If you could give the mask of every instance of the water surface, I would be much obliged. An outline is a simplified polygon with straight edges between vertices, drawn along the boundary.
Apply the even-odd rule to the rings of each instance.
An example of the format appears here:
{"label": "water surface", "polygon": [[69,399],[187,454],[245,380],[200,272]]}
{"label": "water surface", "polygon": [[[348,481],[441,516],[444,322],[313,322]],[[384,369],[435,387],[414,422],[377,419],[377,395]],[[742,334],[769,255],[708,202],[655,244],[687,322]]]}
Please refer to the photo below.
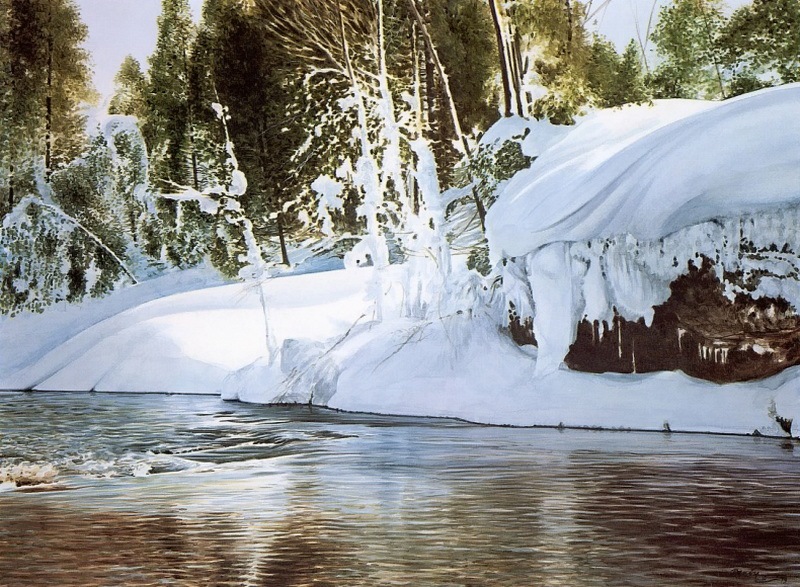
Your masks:
{"label": "water surface", "polygon": [[452,421],[344,414],[318,409],[242,405],[201,396],[0,393],[0,480],[15,479],[24,486],[0,485],[0,585],[28,586],[163,585],[466,585],[641,586],[800,584],[800,447],[778,439],[718,436],[483,427]]}

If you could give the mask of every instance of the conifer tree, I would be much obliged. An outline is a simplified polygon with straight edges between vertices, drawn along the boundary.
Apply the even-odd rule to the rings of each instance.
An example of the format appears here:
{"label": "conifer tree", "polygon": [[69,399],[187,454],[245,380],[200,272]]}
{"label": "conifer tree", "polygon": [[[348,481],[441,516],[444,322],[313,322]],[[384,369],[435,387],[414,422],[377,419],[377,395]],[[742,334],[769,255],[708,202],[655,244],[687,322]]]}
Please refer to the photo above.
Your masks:
{"label": "conifer tree", "polygon": [[191,137],[192,121],[188,98],[189,68],[192,45],[195,35],[188,0],[162,0],[162,12],[158,19],[158,36],[155,50],[149,59],[149,82],[147,94],[147,117],[144,132],[151,156],[151,178],[157,188],[165,188],[173,184],[186,185],[191,183],[197,189],[196,153],[192,150]]}
{"label": "conifer tree", "polygon": [[3,0],[4,19],[1,27],[4,86],[0,108],[4,128],[0,146],[0,166],[7,192],[4,200],[6,212],[26,193],[34,190],[34,176],[37,170],[47,180],[54,169],[62,167],[80,153],[85,138],[83,117],[80,112],[80,103],[95,98],[89,79],[88,54],[80,47],[87,34],[87,29],[80,20],[78,10],[73,0]]}
{"label": "conifer tree", "polygon": [[147,105],[146,101],[147,85],[147,79],[141,68],[140,62],[129,54],[123,61],[114,79],[115,87],[115,92],[109,104],[109,113],[134,116],[143,124],[146,119]]}
{"label": "conifer tree", "polygon": [[[149,80],[146,105],[147,114],[143,130],[150,157],[150,184],[160,192],[169,193],[186,186],[196,190],[201,188],[200,164],[195,143],[195,119],[189,98],[189,82],[192,50],[196,32],[187,0],[162,0],[162,12],[158,19],[158,34],[155,51],[149,58]],[[164,232],[162,236],[163,257],[172,264],[183,267],[200,263],[207,254],[213,228],[195,201],[177,202],[161,198],[158,202]]]}
{"label": "conifer tree", "polygon": [[218,100],[227,106],[230,113],[228,125],[232,141],[236,146],[240,167],[248,179],[248,191],[242,199],[244,208],[254,220],[255,230],[264,236],[277,236],[282,264],[290,264],[286,242],[291,232],[299,228],[294,201],[295,193],[291,169],[292,156],[302,142],[301,127],[290,113],[296,98],[292,80],[298,78],[298,72],[269,35],[265,34],[256,14],[247,14],[231,0],[216,1],[213,49],[214,56],[211,71]]}

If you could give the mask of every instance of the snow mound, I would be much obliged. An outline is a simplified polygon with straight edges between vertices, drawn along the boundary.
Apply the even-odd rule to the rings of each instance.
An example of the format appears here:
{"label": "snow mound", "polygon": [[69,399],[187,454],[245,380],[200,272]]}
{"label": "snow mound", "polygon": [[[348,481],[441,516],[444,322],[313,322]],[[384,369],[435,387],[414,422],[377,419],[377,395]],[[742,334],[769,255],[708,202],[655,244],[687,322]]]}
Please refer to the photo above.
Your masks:
{"label": "snow mound", "polygon": [[673,100],[594,113],[539,157],[530,168],[513,177],[487,215],[487,233],[494,258],[520,256],[557,241],[580,241],[629,233],[639,239],[652,240],[705,221],[800,203],[800,84],[793,84],[749,94],[723,102]]}

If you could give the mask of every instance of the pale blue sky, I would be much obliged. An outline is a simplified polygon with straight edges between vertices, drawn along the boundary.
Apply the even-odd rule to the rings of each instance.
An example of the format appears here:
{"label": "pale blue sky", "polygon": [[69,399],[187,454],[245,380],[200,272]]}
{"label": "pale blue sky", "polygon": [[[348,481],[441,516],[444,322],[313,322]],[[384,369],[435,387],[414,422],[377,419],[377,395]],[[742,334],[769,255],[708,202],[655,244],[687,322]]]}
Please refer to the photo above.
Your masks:
{"label": "pale blue sky", "polygon": [[[156,35],[156,19],[161,9],[161,0],[77,0],[84,22],[89,26],[89,37],[87,47],[93,55],[96,88],[103,95],[109,95],[113,89],[113,78],[126,54],[134,55],[146,69],[147,58],[154,48]],[[593,0],[592,11],[599,9],[594,20],[599,31],[611,39],[621,50],[635,34],[637,21],[643,36],[647,27],[647,23],[654,1],[660,6],[670,0]],[[195,16],[199,17],[203,0],[189,0]],[[731,8],[744,4],[748,0],[726,0]]]}

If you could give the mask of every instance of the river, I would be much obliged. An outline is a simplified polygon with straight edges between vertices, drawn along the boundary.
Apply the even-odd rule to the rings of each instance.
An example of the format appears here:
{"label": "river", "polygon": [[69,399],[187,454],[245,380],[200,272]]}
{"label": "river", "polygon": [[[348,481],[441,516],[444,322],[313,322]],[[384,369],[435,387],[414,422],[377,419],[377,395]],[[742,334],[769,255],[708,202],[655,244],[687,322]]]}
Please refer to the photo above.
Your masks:
{"label": "river", "polygon": [[781,439],[683,434],[486,427],[448,420],[345,414],[317,408],[244,405],[205,396],[49,393],[0,393],[0,482],[0,550],[0,586],[192,585],[224,586],[343,585],[521,585],[554,586],[800,585],[800,446]]}

